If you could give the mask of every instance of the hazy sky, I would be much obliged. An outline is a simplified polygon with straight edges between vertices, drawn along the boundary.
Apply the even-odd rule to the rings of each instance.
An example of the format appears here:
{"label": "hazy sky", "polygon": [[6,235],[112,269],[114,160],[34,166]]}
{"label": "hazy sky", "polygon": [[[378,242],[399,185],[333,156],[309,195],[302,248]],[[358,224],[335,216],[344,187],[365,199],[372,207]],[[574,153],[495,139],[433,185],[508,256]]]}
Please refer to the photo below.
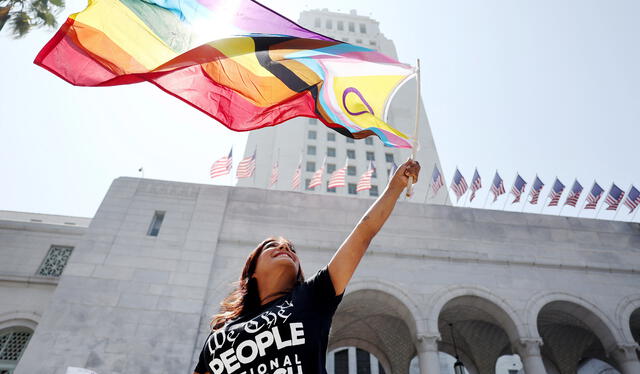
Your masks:
{"label": "hazy sky", "polygon": [[[549,188],[557,175],[569,189],[576,176],[585,188],[580,206],[595,178],[606,190],[613,182],[626,191],[633,182],[640,189],[640,22],[640,1],[503,1],[390,1],[352,0],[330,1],[270,0],[263,3],[295,20],[303,9],[327,8],[335,12],[354,9],[379,21],[382,32],[395,42],[400,60],[412,64],[420,57],[422,66],[422,93],[440,158],[448,183],[457,165],[468,180],[477,166],[485,186],[472,206],[482,207],[496,168],[501,173],[508,191],[518,171],[530,184],[537,172]],[[4,182],[0,186],[0,209],[93,217],[112,180],[120,176],[138,176],[138,168],[144,165],[145,177],[199,183],[220,183],[207,178],[211,162],[227,153],[232,144],[236,156],[242,154],[247,134],[231,132],[210,118],[148,84],[103,88],[76,88],[31,63],[37,53],[54,31],[38,31],[21,40],[12,40],[5,29],[0,34],[2,82],[0,92],[0,172]],[[84,1],[72,0],[59,19],[84,8]],[[621,207],[617,220],[631,220],[627,207]],[[504,197],[486,208],[503,209]],[[566,207],[562,215],[577,215],[577,209]],[[612,218],[614,213],[601,210],[599,218]],[[560,208],[545,208],[543,213],[558,214]],[[540,204],[524,211],[540,212]],[[521,206],[507,206],[507,210],[522,210]],[[580,216],[591,217],[595,212],[583,212]]]}

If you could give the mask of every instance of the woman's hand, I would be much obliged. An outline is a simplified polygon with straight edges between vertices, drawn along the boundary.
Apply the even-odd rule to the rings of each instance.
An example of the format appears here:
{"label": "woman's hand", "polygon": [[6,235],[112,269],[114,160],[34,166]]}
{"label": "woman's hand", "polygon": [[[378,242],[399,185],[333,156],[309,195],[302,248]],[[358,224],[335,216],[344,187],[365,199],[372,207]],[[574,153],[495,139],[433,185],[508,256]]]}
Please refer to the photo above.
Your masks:
{"label": "woman's hand", "polygon": [[404,163],[397,169],[389,183],[389,187],[393,189],[397,189],[402,190],[407,186],[410,175],[413,178],[414,185],[418,180],[420,170],[420,166],[418,161],[413,160],[409,159]]}

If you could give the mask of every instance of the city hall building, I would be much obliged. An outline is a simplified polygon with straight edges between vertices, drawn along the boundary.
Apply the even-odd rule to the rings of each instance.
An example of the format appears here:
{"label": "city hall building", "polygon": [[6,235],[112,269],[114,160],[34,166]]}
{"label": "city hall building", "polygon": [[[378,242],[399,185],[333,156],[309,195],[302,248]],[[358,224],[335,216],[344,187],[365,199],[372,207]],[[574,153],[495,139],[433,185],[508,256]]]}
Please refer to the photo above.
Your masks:
{"label": "city hall building", "polygon": [[[98,374],[191,373],[209,329],[209,319],[238,278],[248,253],[265,237],[281,234],[295,242],[305,274],[312,275],[326,263],[374,199],[251,188],[203,185],[134,178],[119,178],[114,181],[93,219],[7,212],[0,214],[0,372],[22,374],[44,373],[63,374],[71,367],[90,369]],[[335,315],[329,342],[328,373],[446,374],[453,369],[443,358],[457,353],[468,373],[476,374],[524,372],[528,374],[610,373],[639,374],[638,343],[640,336],[640,229],[639,224],[401,202],[371,245],[356,272]],[[500,367],[500,362],[515,357],[522,366]]]}

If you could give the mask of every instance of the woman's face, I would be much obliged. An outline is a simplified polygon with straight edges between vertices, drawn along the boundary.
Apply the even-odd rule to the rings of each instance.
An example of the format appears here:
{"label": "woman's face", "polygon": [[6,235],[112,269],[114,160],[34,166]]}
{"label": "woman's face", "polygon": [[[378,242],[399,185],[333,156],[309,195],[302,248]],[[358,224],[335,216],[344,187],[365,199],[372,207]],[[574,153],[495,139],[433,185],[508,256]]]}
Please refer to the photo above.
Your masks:
{"label": "woman's face", "polygon": [[259,279],[268,279],[270,275],[277,275],[282,274],[287,276],[291,276],[295,281],[300,265],[299,258],[292,246],[289,242],[282,240],[273,240],[265,245],[262,252],[258,258],[255,271],[255,276]]}

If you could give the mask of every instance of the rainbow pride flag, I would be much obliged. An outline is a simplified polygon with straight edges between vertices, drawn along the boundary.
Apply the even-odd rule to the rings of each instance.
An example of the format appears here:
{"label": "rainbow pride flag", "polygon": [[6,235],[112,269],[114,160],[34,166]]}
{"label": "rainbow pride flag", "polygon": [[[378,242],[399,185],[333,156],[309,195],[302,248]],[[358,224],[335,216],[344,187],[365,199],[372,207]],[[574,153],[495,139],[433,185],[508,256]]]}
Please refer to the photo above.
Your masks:
{"label": "rainbow pride flag", "polygon": [[209,115],[232,130],[245,131],[275,125],[298,116],[317,118],[327,126],[350,138],[362,138],[375,134],[388,146],[410,148],[409,137],[385,123],[385,116],[394,93],[406,81],[414,77],[415,69],[373,50],[340,42],[306,29],[252,0],[90,0],[86,9],[70,16],[53,38],[41,50],[34,62],[72,84],[80,86],[113,86],[147,81]]}

